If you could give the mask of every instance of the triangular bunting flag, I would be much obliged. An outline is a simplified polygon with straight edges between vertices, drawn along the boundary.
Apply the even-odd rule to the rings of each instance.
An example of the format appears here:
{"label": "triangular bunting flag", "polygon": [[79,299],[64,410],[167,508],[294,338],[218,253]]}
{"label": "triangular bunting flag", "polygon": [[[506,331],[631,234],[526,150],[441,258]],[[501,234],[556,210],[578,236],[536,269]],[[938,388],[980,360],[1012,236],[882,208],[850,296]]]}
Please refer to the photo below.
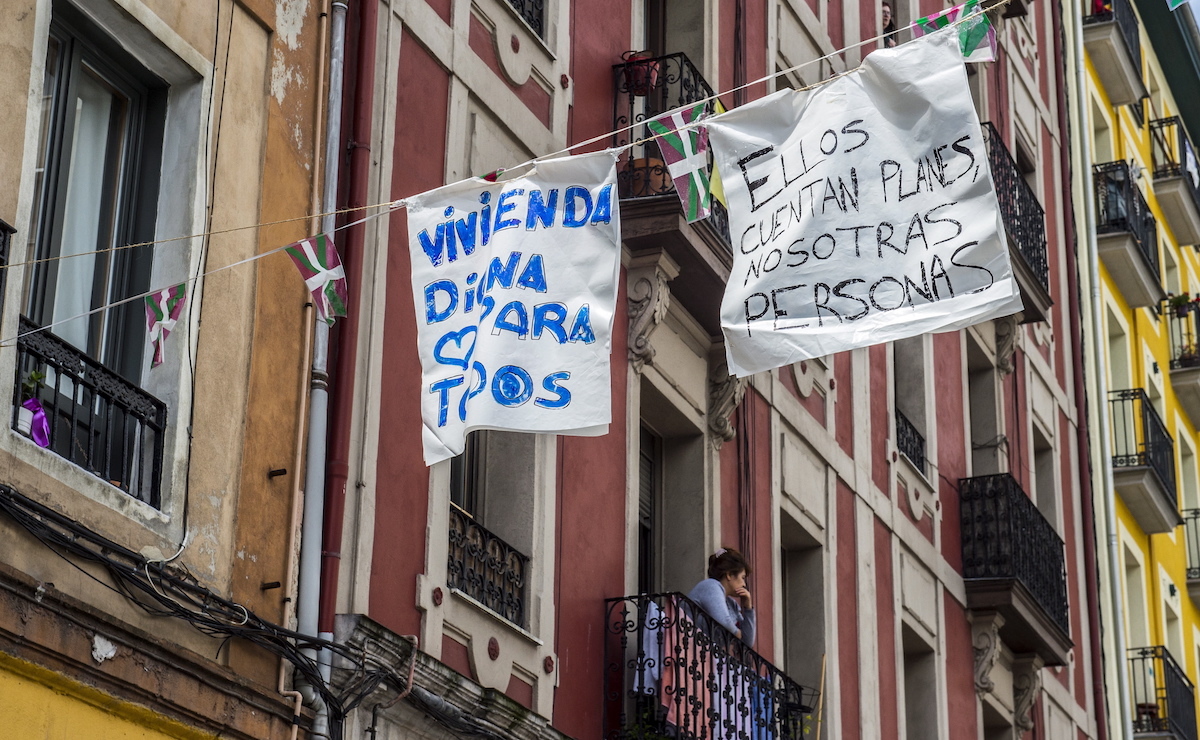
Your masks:
{"label": "triangular bunting flag", "polygon": [[936,14],[918,19],[912,25],[914,38],[942,29],[960,19],[975,15],[973,19],[965,21],[957,27],[960,45],[965,62],[990,62],[995,60],[997,43],[995,29],[987,15],[983,11],[978,0],[968,1]]}
{"label": "triangular bunting flag", "polygon": [[658,137],[659,147],[680,198],[689,223],[706,218],[709,214],[711,194],[707,148],[707,131],[697,125],[680,132],[683,126],[695,123],[706,116],[706,103],[700,103],[691,107],[674,111],[647,122],[649,129]]}
{"label": "triangular bunting flag", "polygon": [[186,282],[152,294],[145,298],[149,340],[153,348],[151,367],[156,367],[162,364],[164,357],[164,346],[166,338],[174,328],[186,300]]}
{"label": "triangular bunting flag", "polygon": [[321,234],[298,242],[286,247],[286,251],[299,270],[313,298],[319,318],[332,326],[336,317],[346,317],[347,291],[345,274],[338,254],[330,234]]}

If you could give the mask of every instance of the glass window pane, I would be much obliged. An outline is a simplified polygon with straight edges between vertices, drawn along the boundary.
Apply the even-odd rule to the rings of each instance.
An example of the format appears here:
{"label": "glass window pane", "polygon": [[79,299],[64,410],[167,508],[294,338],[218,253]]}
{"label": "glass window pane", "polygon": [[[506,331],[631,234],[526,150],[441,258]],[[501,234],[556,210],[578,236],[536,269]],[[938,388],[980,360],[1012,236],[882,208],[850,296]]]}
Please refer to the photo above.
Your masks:
{"label": "glass window pane", "polygon": [[[113,241],[128,100],[108,85],[89,69],[84,68],[76,80],[73,104],[73,133],[66,170],[67,188],[58,253],[60,258],[55,282],[52,322],[72,317],[104,304],[107,294],[109,254],[90,254],[114,246]],[[94,353],[98,351],[99,316],[78,319],[56,327],[55,332],[76,346]]]}
{"label": "glass window pane", "polygon": [[[54,114],[54,102],[58,85],[62,51],[59,41],[53,37],[49,37],[40,110],[40,125],[38,141],[38,151],[35,169],[35,197],[31,221],[32,226],[28,231],[27,258],[38,255],[36,245],[41,229],[41,220],[46,201],[51,196],[46,190],[46,175],[49,164],[49,146]],[[26,273],[26,296],[34,271],[29,269]]]}

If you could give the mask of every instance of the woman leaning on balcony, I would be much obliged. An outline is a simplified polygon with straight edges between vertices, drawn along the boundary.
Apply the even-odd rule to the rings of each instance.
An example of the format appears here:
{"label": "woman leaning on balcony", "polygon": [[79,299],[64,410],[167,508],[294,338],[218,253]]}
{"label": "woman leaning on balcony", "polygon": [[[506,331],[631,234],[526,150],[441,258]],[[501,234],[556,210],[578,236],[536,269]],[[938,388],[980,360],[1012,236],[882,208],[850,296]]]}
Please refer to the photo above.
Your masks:
{"label": "woman leaning on balcony", "polygon": [[750,647],[754,644],[756,622],[752,602],[752,596],[746,586],[746,578],[751,569],[748,562],[741,553],[733,549],[719,548],[708,560],[708,578],[697,584],[687,596],[700,606],[707,614]]}

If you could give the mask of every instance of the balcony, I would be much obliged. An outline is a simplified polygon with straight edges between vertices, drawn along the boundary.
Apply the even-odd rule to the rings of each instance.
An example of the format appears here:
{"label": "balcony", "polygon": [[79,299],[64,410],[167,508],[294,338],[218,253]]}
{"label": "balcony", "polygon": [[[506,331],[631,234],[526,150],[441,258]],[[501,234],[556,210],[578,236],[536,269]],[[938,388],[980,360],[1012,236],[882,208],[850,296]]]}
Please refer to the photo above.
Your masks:
{"label": "balcony", "polygon": [[1140,29],[1134,9],[1128,0],[1091,0],[1092,14],[1084,16],[1084,40],[1087,53],[1104,88],[1110,103],[1115,106],[1133,104],[1146,95],[1141,72]]}
{"label": "balcony", "polygon": [[1144,532],[1150,534],[1171,532],[1182,523],[1177,502],[1173,441],[1158,413],[1144,390],[1136,388],[1109,392],[1109,405],[1112,440],[1112,467],[1115,487]]}
{"label": "balcony", "polygon": [[507,0],[511,6],[539,37],[545,38],[544,28],[545,12],[545,0]]}
{"label": "balcony", "polygon": [[631,595],[606,601],[604,703],[604,737],[610,740],[669,738],[692,740],[723,738],[742,740],[798,740],[814,736],[818,692],[795,682],[712,619],[701,608],[681,594]]}
{"label": "balcony", "polygon": [[0,306],[3,305],[6,278],[7,272],[8,256],[10,252],[10,240],[15,231],[11,226],[2,220],[0,220]]}
{"label": "balcony", "polygon": [[[727,212],[713,199],[710,217],[688,225],[671,177],[655,140],[633,146],[618,167],[618,185],[621,198],[622,238],[632,251],[665,250],[680,267],[680,277],[672,282],[671,297],[683,304],[711,335],[720,335],[719,304],[732,263],[732,251]],[[713,96],[712,88],[685,54],[679,53],[659,57],[634,60],[613,66],[615,93],[613,111],[614,147],[650,138],[651,132],[640,124],[661,114]]]}
{"label": "balcony", "polygon": [[1165,647],[1154,646],[1128,649],[1132,697],[1135,707],[1133,727],[1135,736],[1187,740],[1197,740],[1196,712],[1193,685]]}
{"label": "balcony", "polygon": [[968,608],[977,611],[997,611],[1006,618],[999,634],[1014,653],[1036,653],[1049,665],[1065,665],[1071,646],[1064,562],[1064,545],[1057,533],[1011,475],[1004,473],[960,480],[963,569]]}
{"label": "balcony", "polygon": [[906,416],[897,408],[895,413],[896,423],[896,442],[897,448],[922,475],[928,475],[925,451],[925,440],[923,436]]}
{"label": "balcony", "polygon": [[1014,256],[1012,264],[1023,297],[1025,322],[1046,320],[1053,302],[1049,293],[1050,289],[1044,211],[1031,187],[1027,183],[995,127],[988,121],[983,126],[990,166],[1001,214],[1009,241],[1010,251]]}
{"label": "balcony", "polygon": [[48,449],[134,497],[156,508],[160,507],[160,488],[167,409],[164,403],[22,315],[17,343],[17,380],[14,400],[12,428],[22,434],[19,410],[26,398],[36,398],[44,409],[49,429]]}
{"label": "balcony", "polygon": [[1180,118],[1176,117],[1155,120],[1150,123],[1154,173],[1154,191],[1167,223],[1180,245],[1200,244],[1200,168],[1193,145],[1188,137]]}
{"label": "balcony", "polygon": [[1095,198],[1097,218],[1097,239],[1099,254],[1112,280],[1131,308],[1157,306],[1166,296],[1161,280],[1156,223],[1142,194],[1133,181],[1126,162],[1112,162],[1093,166]]}
{"label": "balcony", "polygon": [[1161,312],[1166,316],[1171,348],[1170,379],[1178,400],[1195,424],[1200,424],[1200,335],[1198,323],[1200,316],[1200,296],[1193,300],[1186,294],[1170,297]]}
{"label": "balcony", "polygon": [[1195,604],[1200,605],[1200,509],[1188,509],[1183,512],[1184,524],[1186,536],[1187,560],[1187,580],[1189,596]]}
{"label": "balcony", "polygon": [[461,592],[515,625],[525,628],[528,613],[526,587],[530,559],[490,532],[460,508],[451,504],[449,522],[448,586]]}

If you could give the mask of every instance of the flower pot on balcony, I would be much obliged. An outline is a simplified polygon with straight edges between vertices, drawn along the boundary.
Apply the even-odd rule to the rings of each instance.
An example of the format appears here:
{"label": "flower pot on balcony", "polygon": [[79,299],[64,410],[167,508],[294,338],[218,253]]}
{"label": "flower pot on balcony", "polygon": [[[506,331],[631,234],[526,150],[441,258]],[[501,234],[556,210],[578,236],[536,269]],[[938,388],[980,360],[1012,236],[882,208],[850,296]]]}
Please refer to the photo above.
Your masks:
{"label": "flower pot on balcony", "polygon": [[630,160],[627,168],[630,186],[630,196],[635,197],[652,196],[670,192],[674,186],[663,159],[648,157],[646,158],[635,158]]}
{"label": "flower pot on balcony", "polygon": [[1185,354],[1180,355],[1177,359],[1178,366],[1182,368],[1200,367],[1200,355],[1194,354]]}
{"label": "flower pot on balcony", "polygon": [[653,59],[651,53],[647,51],[628,51],[622,54],[622,58],[627,63],[623,70],[625,86],[630,93],[636,96],[644,96],[654,89],[657,84],[660,68],[659,62]]}
{"label": "flower pot on balcony", "polygon": [[21,434],[28,437],[31,436],[33,413],[31,409],[22,406],[17,408],[17,431]]}

